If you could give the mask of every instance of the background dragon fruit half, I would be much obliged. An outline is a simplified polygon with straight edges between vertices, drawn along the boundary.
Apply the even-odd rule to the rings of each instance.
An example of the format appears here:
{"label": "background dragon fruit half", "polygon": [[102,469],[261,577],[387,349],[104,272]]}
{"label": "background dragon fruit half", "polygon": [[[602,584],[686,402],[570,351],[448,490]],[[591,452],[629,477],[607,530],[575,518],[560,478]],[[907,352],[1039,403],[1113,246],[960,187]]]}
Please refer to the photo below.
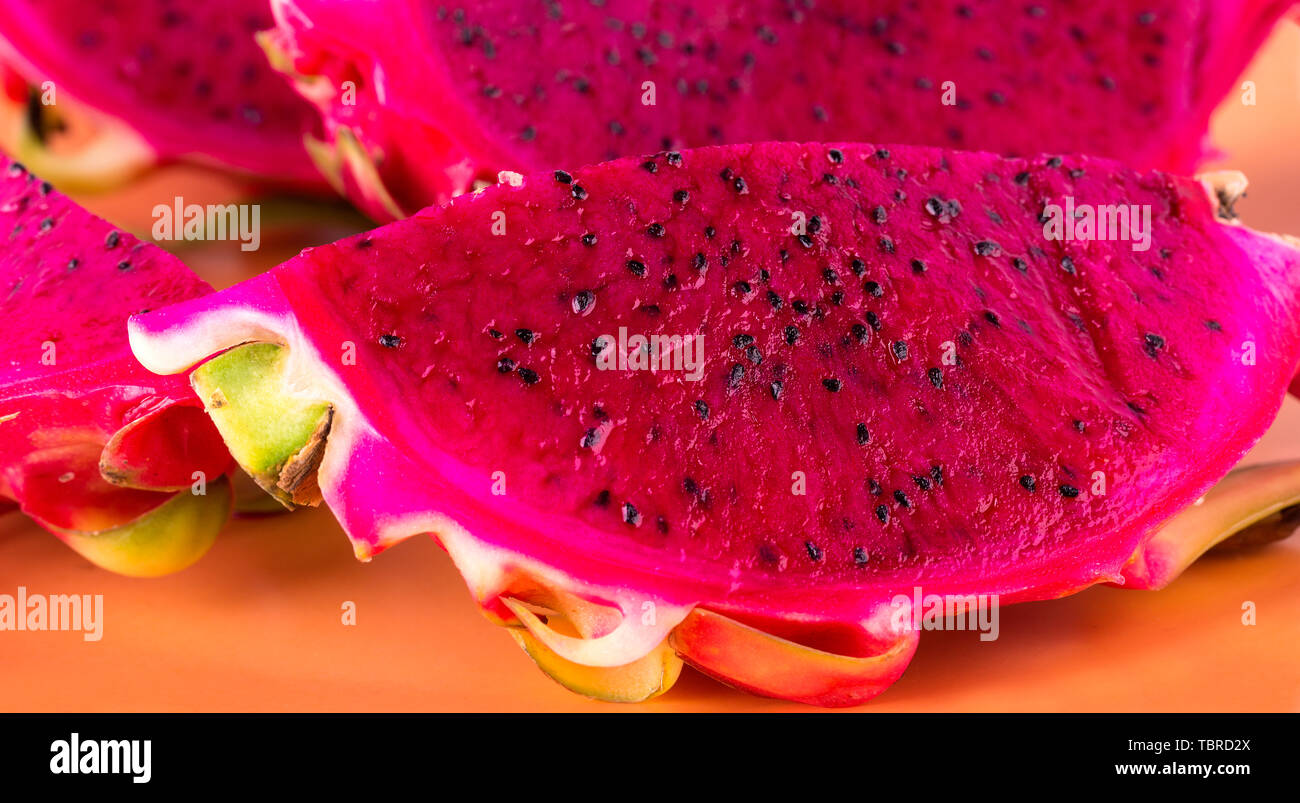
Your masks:
{"label": "background dragon fruit half", "polygon": [[182,569],[204,554],[230,511],[229,455],[190,387],[181,378],[153,376],[136,362],[128,348],[125,321],[129,315],[207,294],[211,289],[168,253],[142,242],[82,210],[18,164],[0,156],[0,230],[7,234],[0,256],[0,311],[9,328],[0,369],[0,508],[17,507],[97,565],[125,574],[149,576]]}
{"label": "background dragon fruit half", "polygon": [[620,0],[598,3],[530,4],[499,0],[454,6],[431,0],[273,0],[277,25],[264,39],[273,61],[320,110],[329,141],[313,147],[324,171],[362,207],[378,219],[393,219],[495,179],[498,170],[542,170],[682,147],[754,141],[888,141],[1028,155],[1044,152],[1077,152],[1117,158],[1133,166],[1188,172],[1204,154],[1209,115],[1290,3],[1285,0],[1178,0],[1073,2],[840,0],[804,4],[775,0],[709,3]]}
{"label": "background dragon fruit half", "polygon": [[[158,161],[197,158],[277,181],[314,187],[320,180],[303,146],[303,137],[315,127],[313,110],[272,71],[253,34],[272,23],[266,0],[229,0],[219,3],[188,3],[171,0],[89,4],[65,0],[8,0],[0,17],[0,75],[6,75],[4,96],[0,96],[0,141],[15,157],[64,188],[113,184]],[[50,148],[50,139],[66,127],[87,129],[67,154]]]}
{"label": "background dragon fruit half", "polygon": [[[1103,581],[1142,589],[1162,585],[1243,519],[1218,508],[1156,532],[1231,469],[1276,413],[1300,358],[1300,253],[1293,242],[1248,230],[1231,219],[1240,175],[1205,183],[1084,156],[1017,158],[907,146],[763,144],[682,151],[518,178],[366,234],[314,249],[250,282],[131,318],[131,346],[146,367],[172,375],[198,365],[193,381],[237,460],[282,500],[330,505],[363,559],[413,534],[432,533],[449,552],[487,615],[511,631],[545,670],[580,691],[613,699],[643,699],[671,685],[683,659],[725,681],[765,694],[830,705],[857,703],[881,691],[902,673],[919,639],[898,594],[1000,595],[1002,602],[1055,598]],[[1052,204],[1135,211],[1128,239],[1045,237]],[[1294,469],[1251,479],[1295,502]]]}

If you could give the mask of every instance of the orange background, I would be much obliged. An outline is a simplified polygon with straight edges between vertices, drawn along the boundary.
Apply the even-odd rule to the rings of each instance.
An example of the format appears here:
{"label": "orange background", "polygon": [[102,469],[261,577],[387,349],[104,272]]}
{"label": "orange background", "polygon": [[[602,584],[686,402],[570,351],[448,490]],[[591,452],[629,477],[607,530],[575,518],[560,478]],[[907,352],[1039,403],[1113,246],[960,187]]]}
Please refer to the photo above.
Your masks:
{"label": "orange background", "polygon": [[[0,710],[111,711],[312,711],[393,710],[482,711],[677,711],[814,710],[737,693],[687,669],[671,693],[643,705],[625,707],[589,701],[569,693],[542,675],[507,635],[482,619],[449,560],[430,539],[412,539],[364,565],[355,561],[346,539],[326,509],[234,522],[199,565],[160,580],[131,580],[98,571],[19,515],[0,516],[0,593],[104,594],[104,638],[86,643],[77,632],[0,632]],[[864,708],[873,711],[1300,710],[1300,537],[1246,555],[1203,559],[1167,590],[1151,593],[1097,587],[1067,599],[1003,608],[1000,638],[985,644],[974,633],[928,632],[902,680]],[[1250,194],[1237,208],[1254,228],[1300,234],[1300,159],[1300,28],[1281,29],[1244,77],[1257,83],[1258,105],[1248,108],[1231,96],[1215,117],[1215,139],[1228,155],[1216,165],[1241,169],[1252,179]],[[251,257],[222,242],[176,251],[215,284],[223,286],[284,259],[303,245],[329,241],[365,225],[343,209],[283,204],[263,207],[263,249]],[[146,233],[155,199],[182,194],[189,203],[225,200],[243,190],[237,183],[202,171],[174,168],[157,172],[121,194],[77,199],[117,223]],[[1249,458],[1253,461],[1300,458],[1300,403],[1289,399],[1279,420]],[[1241,625],[1241,605],[1248,600],[1257,604],[1258,625]],[[340,623],[345,600],[357,604],[357,626]]]}

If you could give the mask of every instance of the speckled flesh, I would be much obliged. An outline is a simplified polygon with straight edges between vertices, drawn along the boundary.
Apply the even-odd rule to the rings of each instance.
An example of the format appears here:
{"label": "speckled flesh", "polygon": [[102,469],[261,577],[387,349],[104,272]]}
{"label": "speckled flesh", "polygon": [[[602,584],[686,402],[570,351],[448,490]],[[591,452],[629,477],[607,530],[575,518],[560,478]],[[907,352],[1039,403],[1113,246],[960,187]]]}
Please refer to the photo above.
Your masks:
{"label": "speckled flesh", "polygon": [[128,125],[152,147],[160,160],[200,156],[265,177],[316,183],[320,179],[303,145],[303,136],[315,129],[312,107],[294,93],[272,69],[254,36],[273,22],[268,4],[254,0],[228,0],[218,3],[178,3],[159,0],[94,5],[64,0],[11,0],[0,17],[0,60],[13,66],[34,86],[52,81],[54,100],[70,97]]}
{"label": "speckled flesh", "polygon": [[504,170],[531,172],[675,148],[763,141],[890,141],[1026,156],[1041,152],[1077,152],[1115,158],[1136,167],[1189,172],[1204,154],[1209,115],[1290,4],[1284,0],[1104,0],[1084,3],[946,0],[828,0],[808,5],[779,0],[712,2],[645,0],[548,4],[495,0],[458,5],[429,0],[274,0],[277,28],[265,39],[276,63],[317,107],[342,164],[333,165],[356,202],[377,218],[392,218],[447,199]]}

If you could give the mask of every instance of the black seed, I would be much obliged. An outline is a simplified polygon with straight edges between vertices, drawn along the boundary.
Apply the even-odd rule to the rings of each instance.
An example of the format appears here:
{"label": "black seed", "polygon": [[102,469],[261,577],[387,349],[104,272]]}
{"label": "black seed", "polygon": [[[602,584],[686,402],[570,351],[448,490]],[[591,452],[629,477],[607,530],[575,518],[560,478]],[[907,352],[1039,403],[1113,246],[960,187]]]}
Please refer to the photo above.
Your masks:
{"label": "black seed", "polygon": [[488,328],[488,334],[495,339],[499,339],[503,337],[503,333],[498,330],[494,328]]}
{"label": "black seed", "polygon": [[882,236],[878,241],[879,246],[882,251],[889,254],[895,253],[896,249],[894,242],[887,236]]}
{"label": "black seed", "polygon": [[857,276],[862,276],[865,272],[865,264],[860,258],[853,258],[850,264],[852,272]]}
{"label": "black seed", "polygon": [[974,247],[975,253],[980,256],[991,257],[998,256],[1002,253],[1000,245],[993,241],[984,240],[976,243]]}
{"label": "black seed", "polygon": [[783,390],[783,384],[780,380],[771,382],[770,390],[773,400],[779,400]]}
{"label": "black seed", "polygon": [[540,379],[539,375],[536,372],[529,368],[524,367],[518,369],[518,375],[526,384],[531,385],[537,383]]}
{"label": "black seed", "polygon": [[760,350],[755,346],[751,346],[746,349],[746,355],[754,365],[759,365],[762,361],[762,355]]}
{"label": "black seed", "polygon": [[747,281],[741,280],[733,284],[733,289],[739,294],[744,295],[749,293],[753,290],[751,286]]}
{"label": "black seed", "polygon": [[683,480],[683,488],[687,494],[693,496],[697,494],[699,489],[697,483],[690,477],[685,477]]}
{"label": "black seed", "polygon": [[877,205],[872,212],[872,217],[875,223],[880,224],[887,222],[888,216],[887,210],[883,206]]}
{"label": "black seed", "polygon": [[1222,331],[1222,327],[1220,323],[1214,320],[1207,320],[1206,325],[1210,330],[1215,331]]}
{"label": "black seed", "polygon": [[1054,156],[1049,158],[1045,164],[1049,168],[1056,168],[1061,166],[1062,162],[1061,157]]}
{"label": "black seed", "polygon": [[795,327],[791,325],[786,327],[784,331],[785,341],[792,346],[799,338],[799,330]]}
{"label": "black seed", "polygon": [[728,387],[733,389],[738,386],[743,379],[745,371],[744,366],[740,363],[734,363],[730,369],[728,379]]}
{"label": "black seed", "polygon": [[536,130],[534,126],[530,125],[522,129],[519,136],[523,141],[530,141],[536,138]]}
{"label": "black seed", "polygon": [[628,502],[625,502],[622,507],[622,517],[624,522],[631,526],[639,526],[641,522],[641,515],[635,506]]}
{"label": "black seed", "polygon": [[996,327],[1000,327],[1000,321],[997,315],[991,311],[986,311],[984,314],[985,319],[991,324]]}
{"label": "black seed", "polygon": [[536,338],[536,334],[531,330],[524,328],[519,328],[514,331],[516,335],[524,344],[531,344]]}
{"label": "black seed", "polygon": [[606,507],[609,503],[611,494],[609,490],[606,489],[599,492],[593,500],[593,504],[602,507]]}
{"label": "black seed", "polygon": [[1035,491],[1036,486],[1036,482],[1034,477],[1030,475],[1022,475],[1019,479],[1020,485],[1026,490],[1030,492]]}
{"label": "black seed", "polygon": [[774,309],[780,309],[782,305],[782,301],[778,295],[774,291],[768,290],[767,293],[767,299]]}
{"label": "black seed", "polygon": [[1070,485],[1063,484],[1059,486],[1059,491],[1062,496],[1068,498],[1076,498],[1080,493],[1079,489]]}
{"label": "black seed", "polygon": [[859,422],[856,426],[856,437],[858,445],[864,445],[868,443],[870,439],[870,435],[865,423]]}
{"label": "black seed", "polygon": [[1027,263],[1022,258],[1016,257],[1012,260],[1013,267],[1023,273],[1027,272]]}
{"label": "black seed", "polygon": [[797,236],[798,243],[805,248],[811,248],[813,241],[807,234],[801,234]]}
{"label": "black seed", "polygon": [[70,258],[67,264],[67,270],[71,271],[76,269],[79,265],[79,260],[75,258]]}
{"label": "black seed", "polygon": [[646,234],[654,238],[659,238],[663,236],[665,232],[665,229],[663,225],[659,223],[654,223],[646,228]]}
{"label": "black seed", "polygon": [[754,342],[754,338],[750,334],[741,333],[734,336],[732,342],[734,347],[739,348],[743,348],[750,345]]}
{"label": "black seed", "polygon": [[689,198],[689,191],[684,189],[676,190],[673,196],[674,200],[679,203],[685,203]]}
{"label": "black seed", "polygon": [[875,513],[879,521],[883,524],[888,522],[889,516],[888,508],[884,504],[876,506]]}
{"label": "black seed", "polygon": [[1081,433],[1086,430],[1086,423],[1080,420],[1076,419],[1073,421],[1073,425],[1076,430]]}
{"label": "black seed", "polygon": [[939,389],[943,389],[943,379],[941,369],[934,367],[928,370],[927,374],[930,381],[935,388]]}
{"label": "black seed", "polygon": [[675,151],[671,151],[666,154],[666,160],[669,165],[674,166],[680,166],[682,163],[682,157],[681,153]]}
{"label": "black seed", "polygon": [[927,491],[931,489],[932,485],[928,477],[916,475],[912,477],[914,482],[921,490],[925,490]]}
{"label": "black seed", "polygon": [[866,565],[869,561],[869,555],[866,549],[860,546],[854,548],[854,564],[860,566]]}
{"label": "black seed", "polygon": [[49,231],[53,227],[54,223],[53,218],[45,217],[41,222],[40,227],[41,231]]}
{"label": "black seed", "polygon": [[921,259],[913,259],[911,262],[911,267],[914,273],[921,274],[926,271],[926,265]]}
{"label": "black seed", "polygon": [[642,163],[641,167],[651,174],[657,173],[658,166],[657,163],[652,160],[649,160]]}
{"label": "black seed", "polygon": [[1144,339],[1144,347],[1147,354],[1152,358],[1156,358],[1158,351],[1164,348],[1165,344],[1165,340],[1162,336],[1152,333],[1147,333]]}
{"label": "black seed", "polygon": [[933,217],[938,217],[944,213],[945,207],[941,199],[936,197],[932,197],[926,200],[924,207],[925,211]]}
{"label": "black seed", "polygon": [[595,298],[594,293],[588,290],[584,290],[577,293],[573,298],[572,304],[573,308],[576,313],[582,313],[594,302]]}
{"label": "black seed", "polygon": [[588,196],[587,191],[581,185],[575,184],[572,187],[571,193],[574,198],[578,200],[585,200]]}
{"label": "black seed", "polygon": [[593,233],[586,233],[581,238],[582,244],[589,247],[595,245],[597,241],[597,236]]}
{"label": "black seed", "polygon": [[108,249],[112,249],[118,246],[120,239],[120,233],[116,231],[112,231],[106,236],[105,244]]}
{"label": "black seed", "polygon": [[565,184],[572,184],[572,176],[564,170],[556,170],[554,173],[554,177],[557,182]]}
{"label": "black seed", "polygon": [[742,177],[736,177],[732,184],[734,190],[739,194],[747,194],[748,191],[746,183]]}
{"label": "black seed", "polygon": [[905,508],[910,508],[911,506],[910,500],[902,490],[894,490],[893,496],[900,505]]}
{"label": "black seed", "polygon": [[1027,171],[1023,171],[1015,175],[1014,180],[1015,183],[1022,186],[1027,184],[1031,174]]}
{"label": "black seed", "polygon": [[825,268],[823,271],[823,279],[828,283],[834,284],[838,279],[838,277],[834,270],[830,268]]}
{"label": "black seed", "polygon": [[512,372],[516,366],[515,361],[507,357],[501,357],[497,363],[497,370],[503,374]]}
{"label": "black seed", "polygon": [[716,228],[710,225],[705,227],[704,233],[707,238],[712,239],[716,234]]}
{"label": "black seed", "polygon": [[937,485],[943,485],[943,472],[942,467],[938,465],[931,466],[930,475],[931,477]]}
{"label": "black seed", "polygon": [[869,341],[869,330],[863,325],[859,323],[856,323],[851,326],[850,330],[853,337],[860,343],[865,343]]}
{"label": "black seed", "polygon": [[892,346],[892,350],[896,358],[900,361],[906,360],[908,356],[908,345],[903,341],[895,341]]}
{"label": "black seed", "polygon": [[599,438],[597,429],[592,428],[586,431],[580,443],[582,448],[591,448],[598,442]]}
{"label": "black seed", "polygon": [[838,392],[842,387],[842,383],[839,379],[833,378],[826,378],[821,381],[825,389],[830,392]]}
{"label": "black seed", "polygon": [[823,552],[818,546],[811,541],[805,541],[805,549],[809,557],[809,559],[815,562],[823,560]]}
{"label": "black seed", "polygon": [[843,162],[843,153],[838,149],[831,148],[828,152],[828,158],[832,163],[839,164]]}
{"label": "black seed", "polygon": [[697,400],[694,404],[694,407],[701,420],[707,420],[710,412],[709,407],[705,401],[701,400]]}
{"label": "black seed", "polygon": [[402,338],[394,334],[381,334],[378,339],[380,345],[387,348],[396,348],[402,345],[403,341]]}
{"label": "black seed", "polygon": [[871,311],[867,311],[864,316],[867,322],[872,328],[873,330],[878,331],[882,328],[882,324],[877,314]]}
{"label": "black seed", "polygon": [[883,297],[883,289],[880,284],[874,281],[869,280],[864,283],[863,287],[864,291],[873,297],[878,298]]}
{"label": "black seed", "polygon": [[1061,258],[1060,265],[1068,274],[1075,274],[1076,270],[1074,262],[1069,256],[1066,256]]}
{"label": "black seed", "polygon": [[117,263],[117,269],[121,271],[129,270],[131,268],[131,264],[128,260],[124,260]]}
{"label": "black seed", "polygon": [[628,260],[626,266],[633,274],[639,277],[644,277],[646,274],[646,266],[641,262],[637,260]]}

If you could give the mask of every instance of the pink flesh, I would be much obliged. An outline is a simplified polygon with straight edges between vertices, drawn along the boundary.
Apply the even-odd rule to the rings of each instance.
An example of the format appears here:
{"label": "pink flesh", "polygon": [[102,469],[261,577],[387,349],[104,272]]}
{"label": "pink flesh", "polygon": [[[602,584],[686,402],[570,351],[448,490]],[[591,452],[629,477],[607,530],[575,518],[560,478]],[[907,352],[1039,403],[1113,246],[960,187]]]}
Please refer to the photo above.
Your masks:
{"label": "pink flesh", "polygon": [[[940,2],[830,0],[808,9],[782,1],[708,3],[613,0],[602,5],[568,4],[553,18],[545,5],[498,0],[458,6],[427,0],[357,3],[334,0],[277,0],[278,42],[301,74],[327,77],[303,90],[322,107],[327,125],[351,126],[382,162],[380,176],[407,212],[467,190],[476,176],[494,180],[498,169],[527,171],[574,166],[668,148],[770,140],[894,141],[1022,155],[1044,152],[1083,152],[1120,159],[1134,166],[1187,171],[1201,158],[1208,115],[1290,3],[1283,0],[1153,0],[1138,6],[1124,0],[1080,3]],[[356,103],[344,104],[328,90],[347,80],[357,84]],[[643,104],[646,81],[655,84],[655,105]],[[944,105],[946,81],[955,82],[955,95]]]}
{"label": "pink flesh", "polygon": [[[128,351],[125,320],[130,314],[202,295],[211,290],[171,255],[119,231],[83,210],[10,161],[0,158],[0,227],[6,244],[0,255],[0,312],[9,325],[9,340],[0,364],[0,418],[14,416],[0,423],[0,493],[45,525],[91,531],[119,525],[166,501],[176,489],[190,486],[197,470],[213,480],[226,470],[230,457],[183,377],[157,377],[140,366]],[[99,461],[104,455],[137,489],[112,486],[100,475]],[[116,432],[136,424],[106,456],[105,447]]]}
{"label": "pink flesh", "polygon": [[[309,345],[352,401],[336,413],[336,430],[369,428],[351,455],[326,455],[341,468],[321,486],[363,553],[377,550],[387,522],[422,510],[446,514],[479,539],[584,580],[767,617],[795,613],[857,620],[895,593],[1000,593],[1008,601],[1054,596],[1114,578],[1148,533],[1229,470],[1267,426],[1300,359],[1300,325],[1292,311],[1300,272],[1295,251],[1268,237],[1218,223],[1199,183],[1080,156],[1049,163],[907,147],[840,146],[842,164],[829,158],[832,146],[776,144],[687,151],[678,167],[659,154],[653,174],[634,159],[574,171],[586,201],[548,173],[487,190],[356,238],[311,250],[251,283],[133,320],[136,349],[151,367],[175,370],[249,338]],[[1068,194],[1080,204],[1150,203],[1154,227],[1150,251],[1134,253],[1129,242],[1046,241],[1037,215]],[[676,371],[597,371],[591,343],[621,327],[633,334],[705,335],[705,370],[699,383]],[[789,231],[795,209],[821,221],[806,248]],[[929,198],[961,199],[961,213],[941,222],[924,209]],[[749,334],[763,357],[757,366],[732,339]],[[1255,343],[1259,364],[1245,368],[1238,357],[1246,340]],[[870,314],[881,322],[863,343],[852,333]],[[505,472],[508,495],[491,496],[494,471]],[[355,342],[357,364],[343,366],[335,355]],[[585,315],[573,311],[581,291],[595,293]],[[509,227],[505,237],[488,234],[499,211]],[[807,495],[793,495],[794,471],[806,474]],[[1106,495],[1092,495],[1095,471],[1106,473]],[[998,242],[1000,254],[976,256],[981,241]],[[640,525],[624,523],[624,502],[637,508]],[[647,266],[644,278],[624,267],[629,258]],[[524,366],[539,374],[536,385],[521,381]],[[734,365],[744,366],[743,379],[728,387]],[[859,444],[856,423],[865,423],[870,442]],[[941,363],[948,342],[960,364]],[[501,357],[515,360],[515,371],[498,372]],[[527,346],[515,330],[536,333]]]}
{"label": "pink flesh", "polygon": [[270,66],[253,35],[273,22],[266,0],[239,0],[216,3],[177,3],[164,0],[90,5],[66,0],[12,0],[0,18],[0,58],[11,60],[30,82],[54,81],[58,91],[123,121],[140,133],[165,159],[203,154],[227,165],[274,178],[316,181],[320,179],[302,144],[302,136],[313,128],[314,113]]}

